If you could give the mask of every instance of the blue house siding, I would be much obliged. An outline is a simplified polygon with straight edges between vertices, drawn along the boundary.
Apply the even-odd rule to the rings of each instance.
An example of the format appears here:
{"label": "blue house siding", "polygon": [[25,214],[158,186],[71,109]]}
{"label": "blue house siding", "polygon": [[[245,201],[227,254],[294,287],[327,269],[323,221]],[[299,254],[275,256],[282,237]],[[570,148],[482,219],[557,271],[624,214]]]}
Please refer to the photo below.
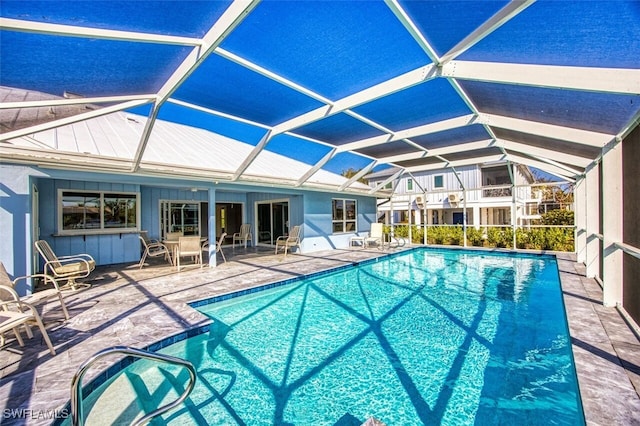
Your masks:
{"label": "blue house siding", "polygon": [[[103,191],[108,192],[136,192],[140,194],[140,229],[148,231],[151,237],[159,237],[160,209],[160,200],[208,202],[209,207],[209,240],[215,239],[215,202],[240,203],[244,204],[243,221],[255,224],[255,204],[262,201],[289,200],[289,226],[303,224],[303,252],[347,247],[349,238],[354,234],[332,234],[332,198],[356,199],[358,203],[358,233],[366,234],[375,218],[376,210],[376,198],[340,193],[336,194],[293,188],[269,188],[253,185],[191,181],[158,177],[148,177],[125,174],[110,174],[5,164],[0,166],[0,257],[11,277],[27,275],[34,270],[42,270],[42,261],[33,247],[32,222],[32,185],[38,188],[39,238],[47,240],[58,256],[87,253],[94,257],[98,265],[139,262],[140,256],[140,245],[137,232],[108,234],[58,235],[58,189]],[[26,283],[18,290],[22,294],[30,292],[30,284]],[[215,255],[210,262],[215,266]],[[191,191],[191,187],[197,187],[198,191]]]}
{"label": "blue house siding", "polygon": [[[11,277],[26,275],[26,271],[31,271],[31,200],[30,167],[11,167],[0,164],[0,258]],[[28,291],[28,285],[22,280],[18,289],[22,293]]]}
{"label": "blue house siding", "polygon": [[139,185],[132,184],[54,179],[44,179],[40,178],[34,180],[39,192],[40,239],[48,241],[54,251],[60,256],[81,253],[86,253],[92,256],[98,265],[132,262],[138,261],[140,257],[140,245],[137,234],[127,233],[62,236],[58,234],[58,189],[107,191],[120,192],[140,192]]}
{"label": "blue house siding", "polygon": [[[376,208],[376,198],[357,196],[350,194],[334,194],[314,192],[305,193],[304,213],[305,221],[303,247],[303,252],[341,248],[347,248],[351,237],[355,235],[365,235],[369,232],[371,223],[375,222]],[[355,199],[357,203],[357,233],[342,233],[334,234],[332,227],[332,202],[333,198]]]}

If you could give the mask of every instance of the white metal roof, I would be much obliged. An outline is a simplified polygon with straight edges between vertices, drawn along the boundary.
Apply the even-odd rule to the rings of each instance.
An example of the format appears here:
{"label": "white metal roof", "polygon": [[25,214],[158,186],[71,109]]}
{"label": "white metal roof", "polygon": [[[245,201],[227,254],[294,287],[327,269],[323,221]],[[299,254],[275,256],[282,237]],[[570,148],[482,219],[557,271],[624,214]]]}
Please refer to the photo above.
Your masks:
{"label": "white metal roof", "polygon": [[[114,165],[114,171],[123,171],[118,167],[128,167],[134,157],[138,141],[143,133],[147,119],[142,116],[118,112],[39,132],[35,134],[5,141],[2,147],[20,148],[38,158],[41,165],[46,158],[53,164],[61,161],[61,151],[68,155],[64,158],[98,170],[108,170],[110,163]],[[157,119],[152,133],[139,166],[140,173],[162,173],[169,176],[187,176],[226,180],[230,178],[253,149],[251,145],[202,129]],[[297,181],[309,170],[309,165],[273,152],[262,151],[243,174],[242,181],[247,182],[296,185]],[[340,175],[319,169],[306,182],[307,186],[331,188],[345,184],[348,180]],[[369,186],[356,182],[352,187],[361,191],[369,191]]]}

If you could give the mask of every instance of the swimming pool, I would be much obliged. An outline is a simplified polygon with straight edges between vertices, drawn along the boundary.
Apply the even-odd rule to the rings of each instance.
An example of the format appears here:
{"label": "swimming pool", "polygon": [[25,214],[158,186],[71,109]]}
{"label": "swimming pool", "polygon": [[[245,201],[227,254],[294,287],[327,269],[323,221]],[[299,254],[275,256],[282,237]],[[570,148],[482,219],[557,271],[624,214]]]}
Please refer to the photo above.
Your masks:
{"label": "swimming pool", "polygon": [[[171,424],[240,424],[353,425],[374,417],[389,425],[434,424],[584,424],[555,258],[550,256],[518,255],[478,251],[421,248],[361,264],[236,297],[221,297],[194,305],[214,320],[205,332],[162,348],[160,352],[188,359],[198,367],[198,384],[186,404],[163,418]],[[118,423],[176,398],[187,380],[185,371],[138,360],[86,398],[87,421],[99,418],[101,423]]]}

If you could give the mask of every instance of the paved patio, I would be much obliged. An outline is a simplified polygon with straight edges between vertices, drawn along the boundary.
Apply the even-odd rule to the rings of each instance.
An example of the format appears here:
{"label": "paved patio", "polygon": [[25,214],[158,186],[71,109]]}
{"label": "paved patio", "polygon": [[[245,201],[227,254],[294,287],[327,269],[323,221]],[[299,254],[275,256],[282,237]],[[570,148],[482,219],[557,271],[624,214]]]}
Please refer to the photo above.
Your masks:
{"label": "paved patio", "polygon": [[[229,263],[210,268],[187,267],[180,272],[156,259],[140,271],[136,265],[119,265],[98,268],[92,275],[91,288],[65,294],[71,318],[67,323],[63,322],[61,312],[45,309],[44,316],[58,354],[52,358],[38,334],[21,349],[11,338],[0,353],[0,407],[3,413],[0,424],[38,425],[51,423],[46,414],[62,408],[69,398],[71,377],[80,363],[103,348],[116,345],[142,347],[192,327],[204,324],[209,320],[185,304],[188,302],[380,256],[378,249],[361,249],[335,250],[302,255],[273,255],[271,251],[224,247]],[[587,423],[591,425],[640,425],[640,343],[637,336],[616,309],[601,306],[602,292],[595,280],[585,278],[583,266],[575,263],[573,255],[560,254],[558,258],[581,394]],[[96,363],[84,378],[87,383],[114,360]],[[26,409],[17,416],[7,414],[7,410]]]}

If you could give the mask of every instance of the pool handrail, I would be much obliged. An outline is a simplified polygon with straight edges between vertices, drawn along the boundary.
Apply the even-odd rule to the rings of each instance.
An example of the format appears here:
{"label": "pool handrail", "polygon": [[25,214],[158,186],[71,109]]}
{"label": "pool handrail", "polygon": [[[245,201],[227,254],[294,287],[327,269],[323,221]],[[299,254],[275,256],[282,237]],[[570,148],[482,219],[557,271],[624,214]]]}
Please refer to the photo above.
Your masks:
{"label": "pool handrail", "polygon": [[120,354],[183,366],[188,370],[190,376],[190,380],[181,396],[173,402],[160,407],[131,424],[136,426],[148,423],[151,419],[172,409],[179,405],[189,396],[195,385],[197,375],[196,370],[192,363],[186,360],[175,357],[126,346],[115,346],[101,350],[89,358],[81,364],[72,379],[71,390],[71,414],[73,426],[80,426],[84,424],[82,401],[83,398],[81,382],[84,375],[94,362],[103,357],[113,354]]}

